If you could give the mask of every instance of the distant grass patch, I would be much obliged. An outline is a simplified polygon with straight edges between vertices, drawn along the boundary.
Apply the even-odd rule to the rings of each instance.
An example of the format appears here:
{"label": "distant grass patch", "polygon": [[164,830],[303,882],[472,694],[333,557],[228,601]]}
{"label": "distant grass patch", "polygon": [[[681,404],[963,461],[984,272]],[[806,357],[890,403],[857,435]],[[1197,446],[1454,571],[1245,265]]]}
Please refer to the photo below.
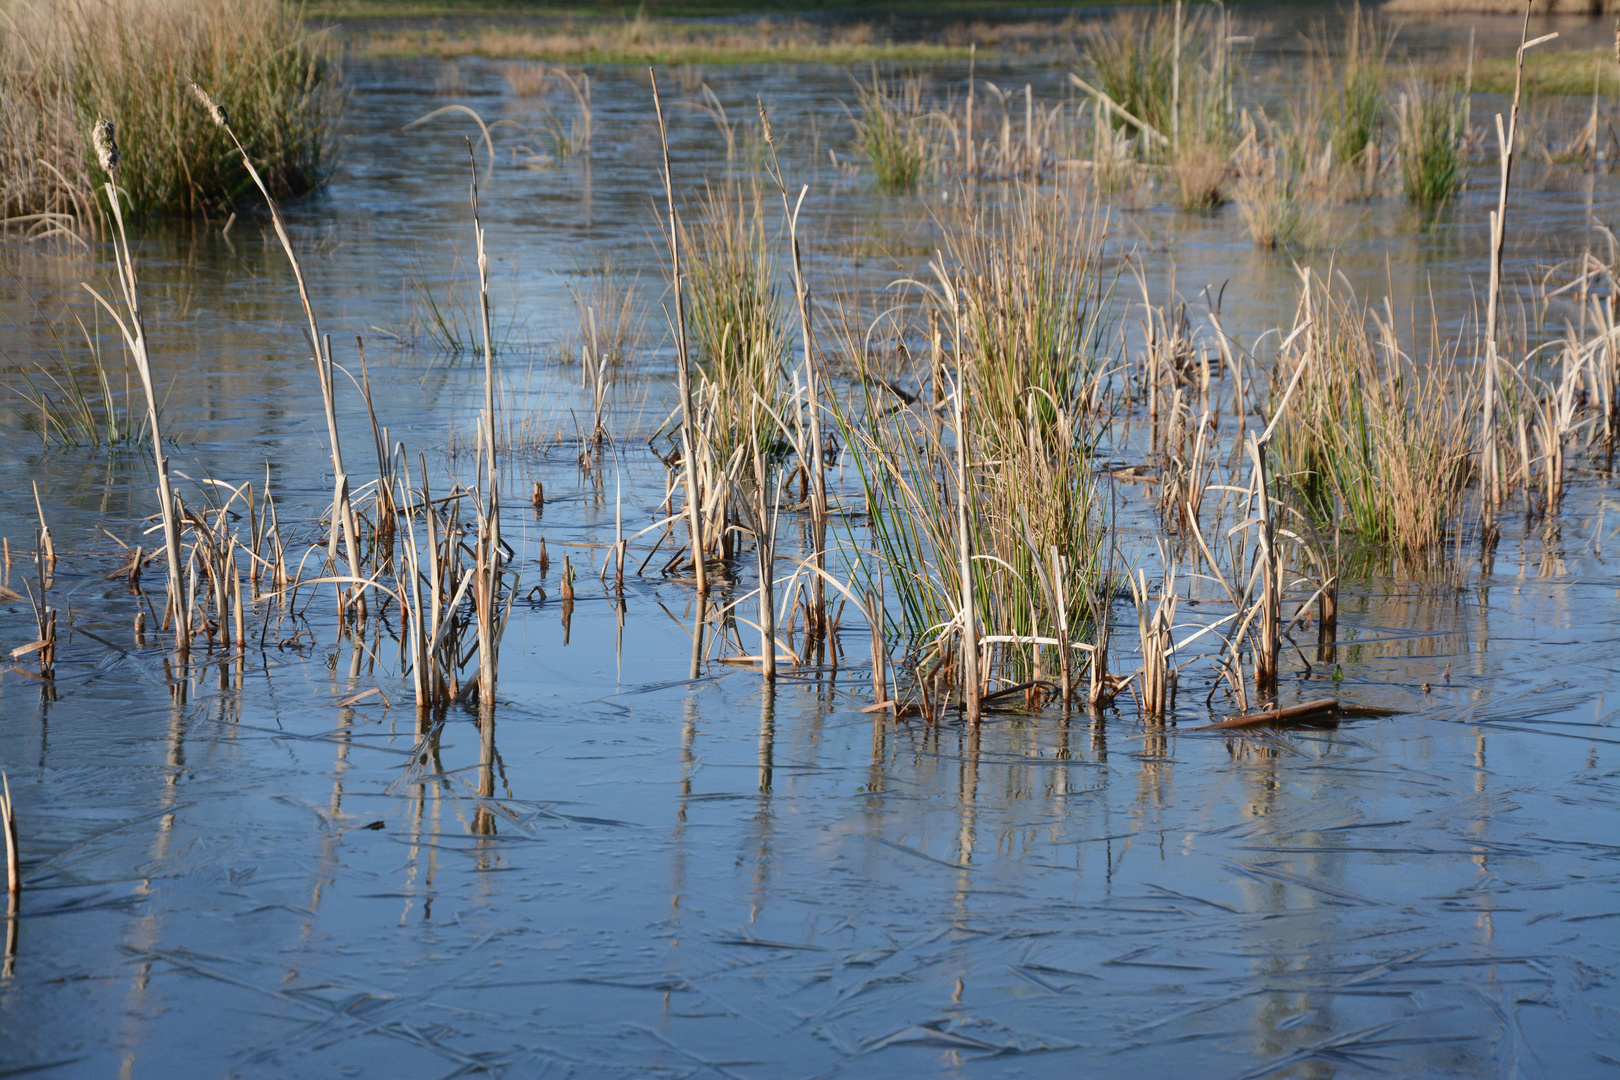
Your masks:
{"label": "distant grass patch", "polygon": [[[1023,16],[1042,6],[1019,0],[848,0],[841,2],[790,0],[632,0],[598,3],[556,3],[539,0],[315,0],[304,7],[308,15],[316,18],[399,19],[478,15],[509,15],[566,18],[628,18],[640,14],[656,18],[696,18],[745,15],[804,15],[866,18],[895,14],[919,17],[941,16],[957,18]],[[1118,0],[1081,0],[1061,7],[1120,7]],[[1124,0],[1128,3],[1150,4],[1156,0]]]}
{"label": "distant grass patch", "polygon": [[712,30],[708,28],[630,22],[623,25],[536,32],[494,27],[477,28],[461,33],[429,28],[401,30],[359,37],[355,51],[368,56],[437,56],[445,59],[468,56],[578,64],[594,63],[677,64],[738,64],[780,62],[816,62],[842,65],[888,61],[917,62],[967,58],[967,46],[863,41],[845,36],[822,40],[790,28]]}
{"label": "distant grass patch", "polygon": [[[1612,93],[1620,74],[1617,70],[1614,51],[1609,48],[1587,50],[1573,49],[1546,51],[1534,50],[1526,54],[1524,73],[1524,89],[1529,95],[1592,95],[1595,77],[1601,73],[1603,85]],[[1502,56],[1476,56],[1473,77],[1473,91],[1511,95],[1514,89],[1515,70],[1514,57],[1510,54]],[[1462,82],[1466,69],[1466,59],[1457,58],[1430,65],[1426,69],[1437,82]]]}

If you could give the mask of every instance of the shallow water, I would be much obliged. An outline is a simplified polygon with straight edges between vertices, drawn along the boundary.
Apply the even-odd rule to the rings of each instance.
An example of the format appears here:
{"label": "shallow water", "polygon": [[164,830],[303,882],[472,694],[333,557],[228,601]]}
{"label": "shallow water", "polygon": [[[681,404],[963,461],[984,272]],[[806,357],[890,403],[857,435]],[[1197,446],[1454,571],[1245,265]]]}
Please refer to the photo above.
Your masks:
{"label": "shallow water", "polygon": [[[1583,467],[1556,528],[1509,519],[1493,563],[1471,557],[1420,582],[1374,571],[1343,586],[1337,667],[1287,658],[1284,697],[1342,696],[1398,715],[1294,732],[1205,733],[1207,672],[1183,682],[1175,725],[1145,725],[1127,702],[1099,716],[998,712],[977,729],[873,724],[862,626],[847,619],[844,669],[783,678],[773,693],[751,672],[716,664],[688,681],[690,589],[653,573],[629,578],[622,617],[590,566],[566,626],[556,603],[520,604],[505,641],[494,729],[461,712],[423,740],[387,639],[335,643],[328,593],[307,597],[313,640],[272,619],[263,652],[176,669],[160,647],[130,644],[136,599],[106,574],[118,561],[103,526],[134,544],[150,504],[151,470],[135,452],[42,449],[21,418],[6,418],[0,529],[13,543],[12,588],[27,575],[36,480],[61,558],[51,594],[75,624],[48,690],[21,663],[0,675],[0,754],[18,807],[25,885],[12,965],[0,980],[0,1068],[68,1076],[545,1075],[800,1076],[849,1075],[1586,1076],[1620,1068],[1620,1026],[1611,992],[1620,948],[1620,705],[1611,702],[1620,624],[1611,479]],[[501,373],[562,442],[509,463],[509,492],[545,480],[544,513],[511,510],[507,528],[531,584],[539,535],[560,546],[612,539],[618,482],[632,527],[656,520],[664,470],[642,444],[669,404],[656,249],[656,138],[640,73],[603,71],[596,82],[597,138],[591,163],[534,171],[511,163],[516,136],[496,133],[499,162],[481,189],[498,299],[514,326]],[[384,344],[405,326],[402,267],[470,250],[463,119],[402,133],[400,125],[448,101],[523,119],[492,65],[462,64],[467,96],[434,97],[437,63],[357,64],[345,164],[328,193],[292,208],[319,312],[346,365],[364,333],[379,416],[394,438],[431,453],[436,487],[474,465],[442,454],[452,428],[465,434],[480,386],[477,364]],[[331,493],[317,389],[300,347],[294,293],[264,221],[247,214],[233,225],[143,234],[139,265],[183,472],[240,481],[271,474],[288,519],[312,517]],[[789,138],[788,177],[811,183],[809,264],[823,295],[842,279],[865,304],[930,256],[927,218],[824,164],[848,148],[846,73],[812,68],[711,72],[733,118],[764,97]],[[1224,283],[1226,326],[1245,340],[1293,318],[1294,269],[1251,248],[1233,211],[1191,220],[1152,205],[1118,210],[1109,251],[1144,264],[1157,302]],[[1490,179],[1485,168],[1441,224],[1420,234],[1394,199],[1348,210],[1339,270],[1402,309],[1416,296],[1460,327],[1481,288]],[[554,358],[571,318],[565,285],[603,253],[642,279],[650,355],[614,410],[617,462],[586,478],[574,464],[578,373]],[[1615,178],[1524,168],[1514,204],[1516,278],[1574,255],[1620,207]],[[8,251],[3,304],[30,327],[22,286],[45,306],[106,273],[102,259]],[[672,114],[677,177],[694,188],[721,147],[712,121],[678,106]],[[358,394],[340,387],[351,473],[371,444]],[[1124,544],[1151,550],[1145,503],[1123,493]],[[34,636],[27,603],[0,606],[0,646]],[[1060,93],[1061,68],[987,73]],[[1459,28],[1414,28],[1450,48]],[[0,333],[13,360],[27,343],[11,326]]]}

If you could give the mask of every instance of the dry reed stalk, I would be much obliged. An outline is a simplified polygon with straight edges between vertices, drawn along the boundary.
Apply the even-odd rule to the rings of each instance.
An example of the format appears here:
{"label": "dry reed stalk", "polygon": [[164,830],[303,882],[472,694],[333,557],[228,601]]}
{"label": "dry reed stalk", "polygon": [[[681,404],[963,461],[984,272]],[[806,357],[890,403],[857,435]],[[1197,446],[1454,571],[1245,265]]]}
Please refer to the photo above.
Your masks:
{"label": "dry reed stalk", "polygon": [[776,151],[772,130],[761,99],[759,106],[763,133],[771,152],[771,170],[777,184],[788,229],[794,281],[795,305],[799,321],[808,430],[808,460],[801,447],[801,465],[808,468],[810,476],[809,507],[812,530],[812,558],[819,573],[811,574],[811,606],[817,641],[824,645],[827,637],[825,585],[824,581],[828,511],[824,445],[821,428],[822,405],[815,360],[810,287],[803,271],[799,235],[799,217],[810,186],[804,185],[790,209],[788,193]]}
{"label": "dry reed stalk", "polygon": [[1504,132],[1501,114],[1495,117],[1499,146],[1500,181],[1497,206],[1490,214],[1490,267],[1485,348],[1486,364],[1480,453],[1483,472],[1482,516],[1487,536],[1486,547],[1492,546],[1495,535],[1494,515],[1502,497],[1499,473],[1496,414],[1500,294],[1507,206],[1518,121],[1525,54],[1531,48],[1559,36],[1555,32],[1528,42],[1528,28],[1533,0],[1526,0],[1521,41],[1515,56],[1515,83],[1508,124]]}
{"label": "dry reed stalk", "polygon": [[[487,253],[485,246],[485,233],[479,217],[477,169],[470,140],[466,143],[471,167],[470,201],[476,244],[484,370],[484,406],[481,426],[486,485],[479,511],[475,560],[477,577],[474,592],[474,608],[478,619],[477,634],[479,662],[479,703],[486,724],[490,724],[495,700],[499,641],[505,622],[499,616],[499,594],[502,578],[503,547],[500,526],[499,474],[494,393],[493,348],[491,335]],[[516,596],[515,581],[510,595]]]}
{"label": "dry reed stalk", "polygon": [[168,575],[167,587],[168,605],[176,626],[176,647],[183,655],[189,647],[182,612],[179,506],[170,484],[169,460],[163,446],[156,393],[153,382],[137,282],[115,176],[121,157],[112,123],[99,119],[92,132],[92,145],[99,164],[108,177],[104,190],[115,227],[115,261],[126,319],[88,283],[80,283],[114,319],[134,361],[147,403],[147,423],[158,480],[158,493],[163,523]]}
{"label": "dry reed stalk", "polygon": [[13,800],[9,788],[9,778],[0,770],[0,831],[4,831],[6,852],[7,882],[9,901],[8,909],[10,918],[15,919],[21,891],[20,848]]}
{"label": "dry reed stalk", "polygon": [[[663,164],[663,176],[668,216],[666,237],[670,247],[675,331],[677,350],[677,374],[681,413],[681,448],[685,477],[689,538],[700,609],[708,588],[700,488],[697,483],[695,427],[684,303],[685,283],[682,270],[680,241],[681,227],[673,197],[673,182],[666,128],[654,70],[649,68],[656,114],[659,126]],[[698,653],[695,649],[693,677],[697,674]]]}
{"label": "dry reed stalk", "polygon": [[958,570],[961,591],[959,608],[962,673],[962,697],[964,717],[968,724],[978,724],[980,717],[981,692],[977,611],[969,506],[973,484],[971,468],[971,430],[969,426],[969,393],[965,367],[960,299],[948,279],[941,274],[941,284],[951,313],[955,358],[954,417],[956,453],[955,504]]}

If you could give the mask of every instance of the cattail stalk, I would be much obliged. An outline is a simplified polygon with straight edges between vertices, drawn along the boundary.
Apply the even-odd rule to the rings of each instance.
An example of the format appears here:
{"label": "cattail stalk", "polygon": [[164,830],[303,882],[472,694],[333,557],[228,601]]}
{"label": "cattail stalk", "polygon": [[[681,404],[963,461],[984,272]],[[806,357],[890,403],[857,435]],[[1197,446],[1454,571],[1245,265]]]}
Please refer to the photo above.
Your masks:
{"label": "cattail stalk", "polygon": [[168,572],[167,597],[175,619],[177,650],[184,654],[190,648],[186,620],[182,618],[182,579],[178,507],[170,482],[169,462],[163,446],[156,393],[152,376],[134,265],[121,208],[120,196],[115,177],[120,158],[113,123],[98,119],[91,136],[98,162],[109,178],[104,188],[117,232],[114,238],[115,262],[128,322],[88,283],[80,283],[115,320],[134,360],[147,403],[148,425],[157,477]]}
{"label": "cattail stalk", "polygon": [[1515,144],[1521,93],[1524,57],[1528,49],[1557,37],[1555,32],[1531,41],[1526,41],[1533,0],[1527,0],[1519,47],[1515,59],[1515,89],[1505,132],[1501,113],[1495,117],[1499,144],[1500,182],[1497,208],[1490,213],[1491,246],[1486,338],[1486,363],[1481,440],[1481,461],[1484,485],[1483,516],[1487,532],[1494,530],[1494,515],[1501,498],[1495,412],[1497,394],[1496,371],[1498,364],[1499,315],[1506,212]]}

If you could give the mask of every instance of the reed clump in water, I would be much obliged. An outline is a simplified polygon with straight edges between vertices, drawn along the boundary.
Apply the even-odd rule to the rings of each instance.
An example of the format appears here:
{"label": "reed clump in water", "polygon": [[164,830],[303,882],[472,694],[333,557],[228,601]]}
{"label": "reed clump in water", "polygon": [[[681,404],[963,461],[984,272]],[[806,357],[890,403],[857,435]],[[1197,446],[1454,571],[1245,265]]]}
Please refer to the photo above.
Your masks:
{"label": "reed clump in water", "polygon": [[1369,543],[1388,547],[1407,560],[1428,557],[1441,550],[1461,512],[1466,488],[1475,473],[1474,413],[1478,410],[1479,389],[1469,371],[1456,362],[1456,346],[1443,344],[1436,326],[1427,357],[1415,358],[1400,343],[1388,304],[1382,313],[1328,287],[1320,279],[1306,279],[1298,324],[1303,329],[1280,359],[1282,382],[1305,364],[1295,396],[1277,429],[1278,473],[1288,475],[1302,509],[1319,522],[1338,525]]}
{"label": "reed clump in water", "polygon": [[1465,98],[1459,86],[1450,83],[1434,86],[1414,79],[1398,101],[1396,110],[1397,142],[1403,193],[1422,213],[1434,213],[1461,188],[1466,168],[1464,137]]}
{"label": "reed clump in water", "polygon": [[915,189],[927,172],[934,156],[931,144],[928,112],[923,103],[921,81],[913,77],[893,82],[882,80],[874,67],[869,83],[857,83],[858,113],[854,118],[857,151],[867,156],[878,186],[885,191],[909,191]]}
{"label": "reed clump in water", "polygon": [[901,605],[900,621],[912,641],[919,684],[927,673],[977,660],[977,648],[1003,645],[1002,654],[1042,668],[1030,649],[1058,648],[1058,663],[1046,656],[1043,669],[1054,670],[1089,616],[1082,599],[1096,583],[1102,517],[1094,496],[1090,454],[1099,432],[1093,405],[1107,324],[1107,289],[1099,264],[1103,220],[1097,209],[1020,188],[1011,204],[965,206],[945,227],[944,261],[933,264],[924,307],[932,333],[925,395],[895,398],[887,383],[868,379],[860,408],[842,407],[839,424],[864,488],[873,544]]}
{"label": "reed clump in water", "polygon": [[756,397],[774,411],[781,399],[784,359],[789,343],[788,312],[776,274],[762,190],[756,185],[735,181],[706,188],[691,224],[683,223],[687,327],[700,379],[700,390],[716,413],[713,421],[714,451],[720,460],[729,460],[746,440],[743,434],[759,424],[775,424],[755,408]]}
{"label": "reed clump in water", "polygon": [[1347,16],[1341,32],[1345,43],[1335,67],[1330,58],[1329,32],[1324,24],[1317,29],[1312,49],[1316,54],[1314,66],[1323,70],[1332,85],[1332,103],[1328,114],[1333,160],[1349,170],[1365,163],[1365,155],[1377,152],[1377,141],[1384,105],[1387,60],[1394,37],[1393,32],[1386,32],[1375,14],[1363,10],[1358,2]]}
{"label": "reed clump in water", "polygon": [[[1175,101],[1177,22],[1170,8],[1160,5],[1151,10],[1124,10],[1085,46],[1085,59],[1097,85],[1116,105],[1159,133],[1169,133]],[[1124,120],[1115,120],[1115,127],[1123,126]]]}
{"label": "reed clump in water", "polygon": [[1102,107],[1108,108],[1114,126],[1132,128],[1139,139],[1144,159],[1162,159],[1169,167],[1169,183],[1178,207],[1189,212],[1210,211],[1225,203],[1230,156],[1236,145],[1233,79],[1239,65],[1232,46],[1239,40],[1225,11],[1213,12],[1206,8],[1186,9],[1179,4],[1123,13],[1088,45],[1084,53]]}
{"label": "reed clump in water", "polygon": [[99,116],[113,121],[129,151],[117,172],[127,214],[194,212],[248,195],[252,184],[238,157],[224,149],[217,126],[187,102],[187,79],[195,77],[208,86],[255,160],[269,189],[278,196],[296,195],[322,184],[332,165],[336,119],[342,102],[336,51],[328,36],[308,33],[295,10],[275,0],[11,0],[0,15],[0,216],[35,231],[81,230],[102,220],[95,201],[94,157],[86,152],[82,135]]}

